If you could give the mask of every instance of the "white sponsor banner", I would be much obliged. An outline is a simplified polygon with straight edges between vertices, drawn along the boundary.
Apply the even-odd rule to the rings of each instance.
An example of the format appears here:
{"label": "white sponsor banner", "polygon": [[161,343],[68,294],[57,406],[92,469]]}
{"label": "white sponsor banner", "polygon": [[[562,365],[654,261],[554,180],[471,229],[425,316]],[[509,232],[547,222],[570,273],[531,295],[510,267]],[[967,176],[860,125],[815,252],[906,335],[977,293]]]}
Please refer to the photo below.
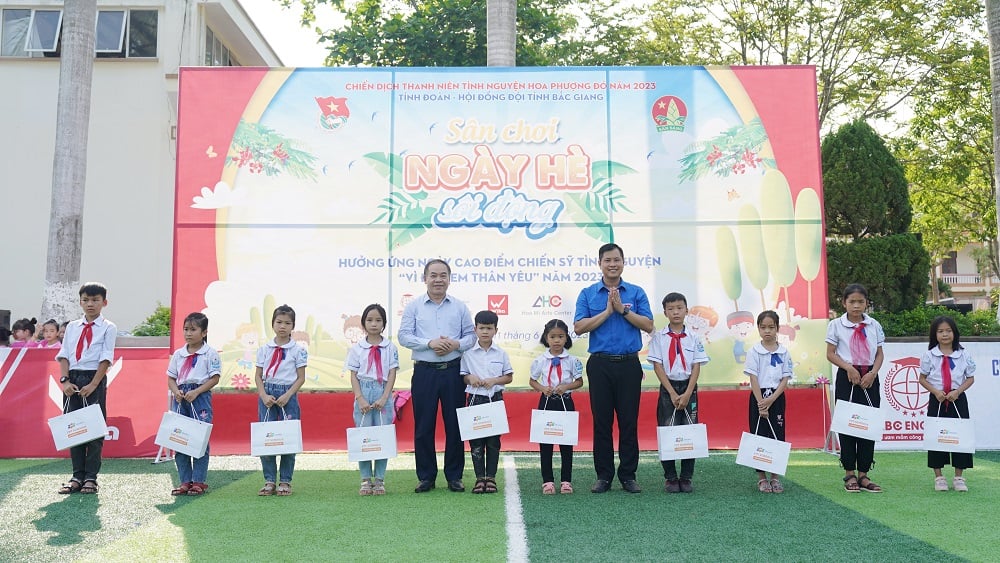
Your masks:
{"label": "white sponsor banner", "polygon": [[[887,342],[883,347],[885,358],[879,373],[880,388],[882,399],[881,408],[885,416],[882,438],[875,446],[881,450],[923,450],[924,421],[927,409],[929,393],[918,384],[920,359],[927,348],[926,342]],[[1000,433],[992,431],[1000,426],[1000,365],[1000,342],[963,342],[966,351],[970,353],[977,367],[974,385],[967,391],[970,413],[976,429],[976,445],[978,450],[1000,449]],[[836,381],[835,370],[831,381]]]}

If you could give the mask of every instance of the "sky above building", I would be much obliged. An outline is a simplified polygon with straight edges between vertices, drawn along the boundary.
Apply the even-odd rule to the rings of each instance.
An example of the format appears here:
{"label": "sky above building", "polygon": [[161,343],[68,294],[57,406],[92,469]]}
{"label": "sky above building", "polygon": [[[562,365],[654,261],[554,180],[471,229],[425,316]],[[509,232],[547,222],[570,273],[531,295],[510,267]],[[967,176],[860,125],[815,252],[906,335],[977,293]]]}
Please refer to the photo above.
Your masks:
{"label": "sky above building", "polygon": [[[242,6],[269,43],[275,50],[287,67],[322,66],[327,54],[326,46],[318,42],[318,36],[312,28],[301,27],[300,20],[302,10],[299,4],[294,2],[292,7],[284,8],[278,0],[239,0]],[[316,9],[317,20],[316,25],[326,30],[334,26],[342,19],[337,12],[327,5],[320,4]]]}

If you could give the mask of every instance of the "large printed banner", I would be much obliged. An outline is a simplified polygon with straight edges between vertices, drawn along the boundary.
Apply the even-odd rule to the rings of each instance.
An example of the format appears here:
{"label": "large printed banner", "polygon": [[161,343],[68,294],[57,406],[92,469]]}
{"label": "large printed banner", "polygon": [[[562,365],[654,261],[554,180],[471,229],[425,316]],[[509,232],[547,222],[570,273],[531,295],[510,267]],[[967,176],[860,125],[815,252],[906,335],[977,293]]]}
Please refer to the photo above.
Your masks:
{"label": "large printed banner", "polygon": [[[625,248],[625,279],[646,289],[660,328],[665,324],[660,301],[671,290],[686,294],[690,308],[687,327],[705,338],[711,361],[702,372],[702,385],[739,383],[746,351],[758,340],[754,319],[761,310],[776,309],[783,319],[780,337],[792,351],[797,381],[804,384],[828,374],[823,337],[828,314],[814,69],[810,67],[655,67],[645,68],[389,69],[182,69],[180,83],[172,346],[182,345],[181,321],[189,312],[204,311],[210,318],[211,343],[223,349],[223,388],[251,387],[255,349],[270,336],[273,307],[287,302],[298,312],[295,338],[310,346],[307,389],[348,389],[347,349],[364,336],[359,314],[368,303],[381,302],[390,313],[388,335],[394,337],[403,306],[424,292],[421,269],[429,258],[444,258],[454,270],[450,294],[465,301],[473,312],[489,308],[500,316],[498,342],[510,354],[515,371],[514,387],[526,386],[530,361],[544,349],[538,340],[545,321],[559,317],[572,327],[576,299],[582,287],[600,280],[596,249],[611,240]],[[400,387],[407,387],[412,365],[406,349],[401,350]],[[578,335],[572,353],[586,356],[587,339]],[[647,386],[657,385],[643,351]]]}

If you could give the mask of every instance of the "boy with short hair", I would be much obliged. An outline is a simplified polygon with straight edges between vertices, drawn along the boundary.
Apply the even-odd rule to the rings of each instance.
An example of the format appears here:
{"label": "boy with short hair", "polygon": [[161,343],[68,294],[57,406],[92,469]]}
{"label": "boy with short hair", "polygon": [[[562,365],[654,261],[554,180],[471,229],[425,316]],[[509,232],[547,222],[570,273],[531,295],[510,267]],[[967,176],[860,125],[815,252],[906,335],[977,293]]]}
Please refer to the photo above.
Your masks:
{"label": "boy with short hair", "polygon": [[[495,312],[485,310],[477,313],[474,318],[477,343],[461,356],[460,372],[466,385],[466,392],[469,396],[467,406],[502,400],[504,385],[512,382],[513,370],[507,353],[502,349],[492,344],[497,331],[498,317]],[[501,443],[500,435],[470,440],[470,447],[473,465],[477,481],[471,493],[478,494],[498,492],[496,480]]]}
{"label": "boy with short hair", "polygon": [[[106,419],[106,374],[113,361],[117,330],[116,325],[102,316],[102,309],[107,306],[107,288],[100,283],[89,282],[82,285],[79,291],[80,302],[84,315],[82,319],[70,322],[67,326],[63,345],[56,357],[61,369],[61,383],[63,392],[68,398],[67,412],[78,410],[89,404],[99,404],[103,414]],[[88,494],[98,493],[97,477],[102,463],[101,459],[104,437],[70,448],[73,473],[72,479],[58,490],[59,494],[81,493]]]}
{"label": "boy with short hair", "polygon": [[[697,423],[697,383],[701,366],[709,362],[702,340],[695,334],[685,332],[684,319],[688,312],[687,301],[683,294],[672,292],[663,298],[664,315],[668,318],[668,326],[662,330],[654,332],[649,348],[648,357],[661,384],[657,410],[657,422],[659,426],[684,424]],[[681,472],[678,477],[675,460],[662,461],[665,479],[665,490],[670,493],[693,492],[692,480],[695,458],[681,459]]]}

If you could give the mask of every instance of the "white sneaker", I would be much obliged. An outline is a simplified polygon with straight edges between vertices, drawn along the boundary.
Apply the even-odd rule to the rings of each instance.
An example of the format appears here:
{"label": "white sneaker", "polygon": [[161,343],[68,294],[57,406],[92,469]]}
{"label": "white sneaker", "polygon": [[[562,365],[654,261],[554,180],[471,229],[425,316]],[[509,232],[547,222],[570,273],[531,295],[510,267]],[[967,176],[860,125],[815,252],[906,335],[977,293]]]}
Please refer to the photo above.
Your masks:
{"label": "white sneaker", "polygon": [[935,477],[934,484],[934,491],[948,491],[949,487],[946,478],[942,476],[937,476],[939,477]]}
{"label": "white sneaker", "polygon": [[968,492],[968,488],[965,481],[963,477],[955,476],[952,483],[955,491],[964,492]]}

